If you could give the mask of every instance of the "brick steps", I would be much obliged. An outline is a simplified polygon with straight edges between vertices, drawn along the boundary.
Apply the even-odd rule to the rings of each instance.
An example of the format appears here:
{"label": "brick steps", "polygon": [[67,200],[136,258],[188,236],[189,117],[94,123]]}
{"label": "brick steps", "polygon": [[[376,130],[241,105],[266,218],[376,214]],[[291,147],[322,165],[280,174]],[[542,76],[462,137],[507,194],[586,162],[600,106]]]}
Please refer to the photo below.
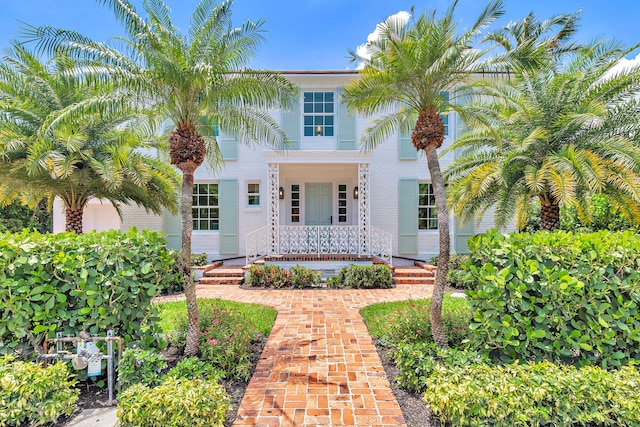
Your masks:
{"label": "brick steps", "polygon": [[224,266],[222,262],[218,262],[214,267],[205,269],[204,275],[198,282],[199,285],[241,285],[244,281],[244,272],[241,266]]}
{"label": "brick steps", "polygon": [[424,284],[433,285],[435,282],[435,267],[420,262],[416,262],[416,265],[410,266],[395,267],[393,270],[393,282],[397,285],[413,285]]}

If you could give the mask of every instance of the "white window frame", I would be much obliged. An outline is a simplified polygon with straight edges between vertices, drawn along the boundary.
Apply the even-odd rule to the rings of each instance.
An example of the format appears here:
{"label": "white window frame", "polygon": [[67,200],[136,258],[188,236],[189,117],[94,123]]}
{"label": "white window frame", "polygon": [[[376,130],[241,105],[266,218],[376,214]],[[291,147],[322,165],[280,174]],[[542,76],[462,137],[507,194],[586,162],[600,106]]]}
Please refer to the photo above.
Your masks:
{"label": "white window frame", "polygon": [[[194,189],[192,201],[197,201],[197,203],[192,203],[192,219],[193,231],[198,232],[219,232],[220,224],[220,203],[219,182],[215,181],[202,181],[200,182],[194,182]],[[205,196],[205,193],[196,192],[196,186],[200,185],[213,185],[217,186],[217,192],[215,193],[218,203],[214,205],[215,204],[200,205],[199,200],[201,196]],[[210,216],[204,219],[199,215],[193,215],[193,211],[197,209],[202,209],[217,210],[217,218],[213,218]],[[209,228],[205,230],[200,228],[200,221],[204,221],[202,220],[209,221]],[[216,228],[211,228],[212,224],[215,224]],[[212,197],[208,192],[207,197]]]}
{"label": "white window frame", "polygon": [[[418,184],[418,208],[418,232],[431,232],[438,231],[437,214],[437,207],[435,201],[435,195],[433,191],[433,186],[431,182],[419,181]],[[433,196],[433,204],[421,204],[421,197],[427,197],[427,203],[429,196]],[[429,185],[431,189],[431,192],[423,193],[421,191],[421,185]],[[421,209],[427,209],[427,216],[422,218],[420,214]],[[421,228],[421,221],[426,221],[426,228]],[[431,221],[435,221],[435,228],[429,228]],[[430,216],[428,213],[431,212],[436,216]]]}
{"label": "white window frame", "polygon": [[[337,138],[337,95],[336,91],[319,89],[317,90],[304,90],[302,96],[302,136],[305,138]],[[325,112],[315,112],[315,107],[313,112],[305,112],[305,100],[305,94],[312,94],[314,100],[310,102],[314,107],[318,103],[327,104],[327,101],[315,101],[315,95],[322,92],[324,100],[324,95],[330,93],[333,95],[332,108],[332,112],[329,113]],[[327,125],[323,119],[322,127],[322,135],[317,135],[316,130],[317,127],[315,117],[332,117],[332,125]],[[304,122],[306,117],[313,117],[314,125],[308,125]],[[306,135],[305,129],[310,126],[312,126],[313,131],[312,135]],[[332,131],[332,135],[326,135],[326,128],[331,127]]]}
{"label": "white window frame", "polygon": [[[262,194],[262,185],[260,180],[246,180],[245,183],[245,208],[248,210],[260,210],[262,207],[262,203],[263,199]],[[250,193],[249,188],[252,185],[258,185],[258,193]],[[250,204],[250,198],[254,196],[258,196],[258,204]]]}

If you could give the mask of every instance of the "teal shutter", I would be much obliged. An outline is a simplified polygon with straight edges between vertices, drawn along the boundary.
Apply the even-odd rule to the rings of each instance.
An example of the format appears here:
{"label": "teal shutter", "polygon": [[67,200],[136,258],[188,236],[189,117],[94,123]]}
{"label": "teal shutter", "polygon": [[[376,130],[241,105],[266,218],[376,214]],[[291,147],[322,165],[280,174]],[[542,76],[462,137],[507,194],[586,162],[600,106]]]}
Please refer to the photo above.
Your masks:
{"label": "teal shutter", "polygon": [[412,143],[411,138],[411,134],[408,134],[403,131],[399,131],[399,160],[416,160],[418,157],[418,152]]}
{"label": "teal shutter", "polygon": [[470,220],[463,224],[458,222],[456,219],[455,238],[455,251],[460,254],[468,253],[468,238],[474,235],[475,229],[473,220]]}
{"label": "teal shutter", "polygon": [[349,113],[346,105],[342,101],[342,96],[343,88],[338,88],[338,118],[337,116],[338,123],[338,150],[356,150],[356,124],[354,115]]}
{"label": "teal shutter", "polygon": [[299,99],[292,107],[291,111],[282,111],[281,122],[281,126],[290,142],[289,149],[300,150],[300,133],[301,121],[300,104]]}
{"label": "teal shutter", "polygon": [[225,161],[234,160],[238,160],[239,157],[238,152],[238,141],[233,136],[222,133],[217,137],[218,144],[223,160]]}
{"label": "teal shutter", "polygon": [[237,179],[221,179],[219,183],[219,212],[220,218],[219,227],[220,249],[220,254],[237,254],[239,250],[239,205],[238,201],[239,189]]}
{"label": "teal shutter", "polygon": [[[449,114],[447,111],[447,114],[441,114],[441,118],[442,118],[444,124],[445,132],[444,131],[445,136],[449,136],[450,134],[449,121]],[[440,95],[444,98],[447,103],[448,104],[450,100],[449,91],[445,91],[440,93]]]}
{"label": "teal shutter", "polygon": [[172,215],[169,211],[165,209],[163,215],[163,231],[165,235],[167,242],[167,247],[174,249],[181,249],[182,237],[182,223],[180,215]]}
{"label": "teal shutter", "polygon": [[399,179],[399,235],[398,239],[399,243],[399,254],[417,254],[418,250],[418,183],[417,179]]}

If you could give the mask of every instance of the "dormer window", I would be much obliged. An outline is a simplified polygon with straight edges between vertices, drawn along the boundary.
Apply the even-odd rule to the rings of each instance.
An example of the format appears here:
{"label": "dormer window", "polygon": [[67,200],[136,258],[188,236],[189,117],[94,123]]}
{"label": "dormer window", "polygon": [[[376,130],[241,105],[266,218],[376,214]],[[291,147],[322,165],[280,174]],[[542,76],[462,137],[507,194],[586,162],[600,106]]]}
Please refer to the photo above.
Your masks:
{"label": "dormer window", "polygon": [[303,96],[304,116],[304,136],[308,137],[313,136],[325,136],[334,137],[334,101],[335,97],[334,92],[304,92]]}

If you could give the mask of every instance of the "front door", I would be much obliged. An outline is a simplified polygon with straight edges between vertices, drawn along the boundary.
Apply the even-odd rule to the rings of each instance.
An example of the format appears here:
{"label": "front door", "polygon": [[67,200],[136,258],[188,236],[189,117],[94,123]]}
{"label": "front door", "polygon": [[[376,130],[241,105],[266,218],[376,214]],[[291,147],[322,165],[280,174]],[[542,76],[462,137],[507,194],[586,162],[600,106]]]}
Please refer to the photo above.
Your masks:
{"label": "front door", "polygon": [[332,183],[307,183],[305,187],[305,209],[306,225],[332,225]]}

